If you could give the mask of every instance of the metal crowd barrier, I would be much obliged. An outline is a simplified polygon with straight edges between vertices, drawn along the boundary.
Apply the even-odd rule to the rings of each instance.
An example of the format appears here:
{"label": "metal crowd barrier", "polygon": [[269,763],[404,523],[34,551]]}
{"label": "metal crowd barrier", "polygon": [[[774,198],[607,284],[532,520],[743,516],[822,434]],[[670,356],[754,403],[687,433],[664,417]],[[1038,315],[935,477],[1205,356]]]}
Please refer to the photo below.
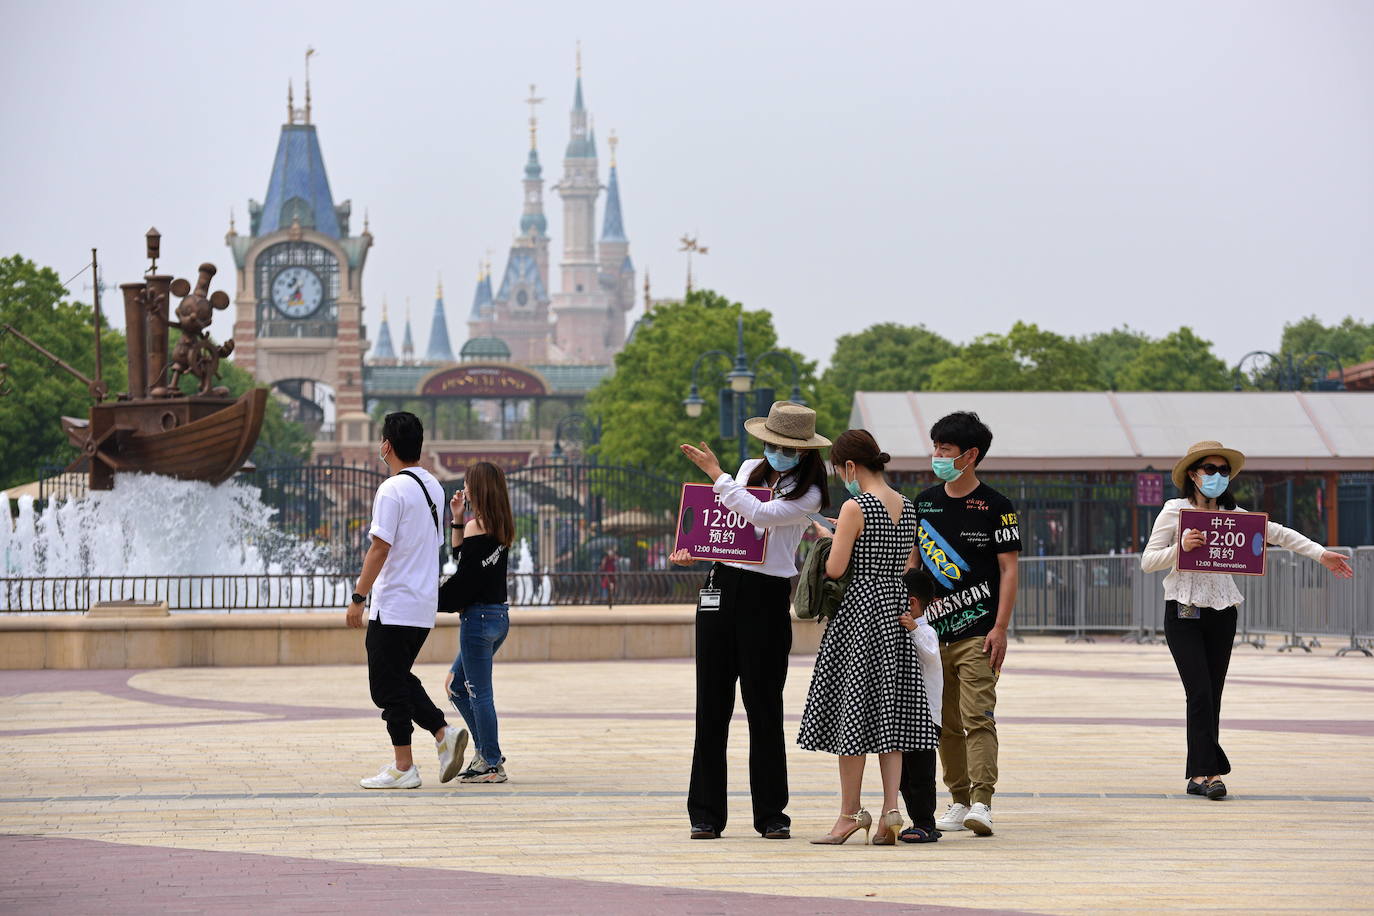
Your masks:
{"label": "metal crowd barrier", "polygon": [[[1263,648],[1273,639],[1282,651],[1310,651],[1328,641],[1341,655],[1357,653],[1374,658],[1374,546],[1342,551],[1349,556],[1356,575],[1351,580],[1338,579],[1318,564],[1284,550],[1269,550],[1265,577],[1234,577],[1244,597],[1239,616],[1237,644]],[[13,578],[0,581],[0,613],[81,613],[99,601],[164,601],[177,612],[289,611],[344,607],[355,581],[352,573],[320,574]],[[1058,634],[1070,641],[1091,641],[1095,635],[1114,634],[1127,641],[1159,643],[1164,623],[1163,573],[1141,572],[1137,554],[1075,557],[1022,557],[1019,564],[1019,591],[1010,635]],[[651,571],[516,573],[510,575],[510,601],[517,606],[692,604],[703,579],[701,570],[655,570]]]}

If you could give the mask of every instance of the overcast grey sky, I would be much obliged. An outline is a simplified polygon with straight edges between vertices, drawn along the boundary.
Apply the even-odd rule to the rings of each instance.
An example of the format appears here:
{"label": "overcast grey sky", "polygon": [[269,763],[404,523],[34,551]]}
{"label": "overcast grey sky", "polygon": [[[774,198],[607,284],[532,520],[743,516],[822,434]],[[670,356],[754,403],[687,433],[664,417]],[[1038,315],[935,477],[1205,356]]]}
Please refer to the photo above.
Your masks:
{"label": "overcast grey sky", "polygon": [[[375,241],[364,278],[373,336],[385,295],[395,320],[409,295],[423,352],[437,271],[443,271],[454,347],[461,343],[478,260],[491,248],[498,272],[519,218],[528,83],[539,84],[544,175],[555,182],[568,132],[575,40],[583,41],[584,85],[606,165],[606,135],[617,129],[626,227],[637,269],[651,271],[655,296],[680,293],[685,275],[677,237],[694,231],[711,252],[697,264],[698,283],[775,314],[782,341],[825,363],[835,336],[881,321],[923,323],[961,341],[1024,319],[1073,335],[1127,323],[1156,335],[1190,323],[1231,362],[1250,348],[1274,348],[1286,319],[1374,315],[1374,4],[1324,0],[845,3],[749,2],[498,3],[92,2],[0,0],[1,254],[20,253],[69,276],[99,247],[112,285],[142,274],[142,233],[153,224],[164,234],[164,267],[188,276],[203,259],[230,266],[223,238],[231,206],[245,229],[247,198],[263,199],[291,77],[300,88],[304,47],[313,45],[314,110],[335,200],[352,199],[356,227],[368,209]],[[547,196],[556,259],[562,242],[560,205]]]}

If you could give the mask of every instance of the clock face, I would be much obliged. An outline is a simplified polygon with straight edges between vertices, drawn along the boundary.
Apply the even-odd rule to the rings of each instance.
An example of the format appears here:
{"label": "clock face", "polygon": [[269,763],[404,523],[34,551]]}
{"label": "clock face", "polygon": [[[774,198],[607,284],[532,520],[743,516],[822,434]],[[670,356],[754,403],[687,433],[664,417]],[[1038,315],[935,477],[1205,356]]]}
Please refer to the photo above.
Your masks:
{"label": "clock face", "polygon": [[280,271],[273,280],[271,288],[273,305],[288,318],[303,318],[313,313],[323,301],[323,285],[320,279],[313,271],[301,266],[291,266]]}

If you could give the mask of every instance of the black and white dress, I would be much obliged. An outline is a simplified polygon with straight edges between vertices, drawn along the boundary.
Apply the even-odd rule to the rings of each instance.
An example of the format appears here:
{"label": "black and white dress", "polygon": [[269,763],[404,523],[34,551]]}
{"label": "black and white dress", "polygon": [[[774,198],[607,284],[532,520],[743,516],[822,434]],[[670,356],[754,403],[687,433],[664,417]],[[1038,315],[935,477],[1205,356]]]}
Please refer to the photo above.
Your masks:
{"label": "black and white dress", "polygon": [[917,516],[912,503],[903,496],[903,508],[896,525],[879,497],[864,492],[856,500],[863,513],[863,528],[855,542],[851,562],[853,574],[837,614],[829,621],[821,641],[797,740],[801,748],[845,755],[936,749],[939,733],[928,708],[916,647],[897,619],[908,607],[907,591],[901,577],[915,541]]}

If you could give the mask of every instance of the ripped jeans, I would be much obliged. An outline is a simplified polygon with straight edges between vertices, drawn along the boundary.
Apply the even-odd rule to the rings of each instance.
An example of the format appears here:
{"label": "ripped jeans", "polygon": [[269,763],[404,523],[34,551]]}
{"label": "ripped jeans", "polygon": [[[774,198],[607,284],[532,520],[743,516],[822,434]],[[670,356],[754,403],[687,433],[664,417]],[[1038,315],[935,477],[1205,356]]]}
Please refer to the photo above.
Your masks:
{"label": "ripped jeans", "polygon": [[459,639],[459,653],[450,669],[453,675],[449,690],[449,697],[471,733],[476,751],[488,765],[495,766],[505,761],[498,742],[498,725],[494,704],[492,679],[493,659],[506,638],[509,628],[508,606],[504,604],[471,605],[462,612]]}

